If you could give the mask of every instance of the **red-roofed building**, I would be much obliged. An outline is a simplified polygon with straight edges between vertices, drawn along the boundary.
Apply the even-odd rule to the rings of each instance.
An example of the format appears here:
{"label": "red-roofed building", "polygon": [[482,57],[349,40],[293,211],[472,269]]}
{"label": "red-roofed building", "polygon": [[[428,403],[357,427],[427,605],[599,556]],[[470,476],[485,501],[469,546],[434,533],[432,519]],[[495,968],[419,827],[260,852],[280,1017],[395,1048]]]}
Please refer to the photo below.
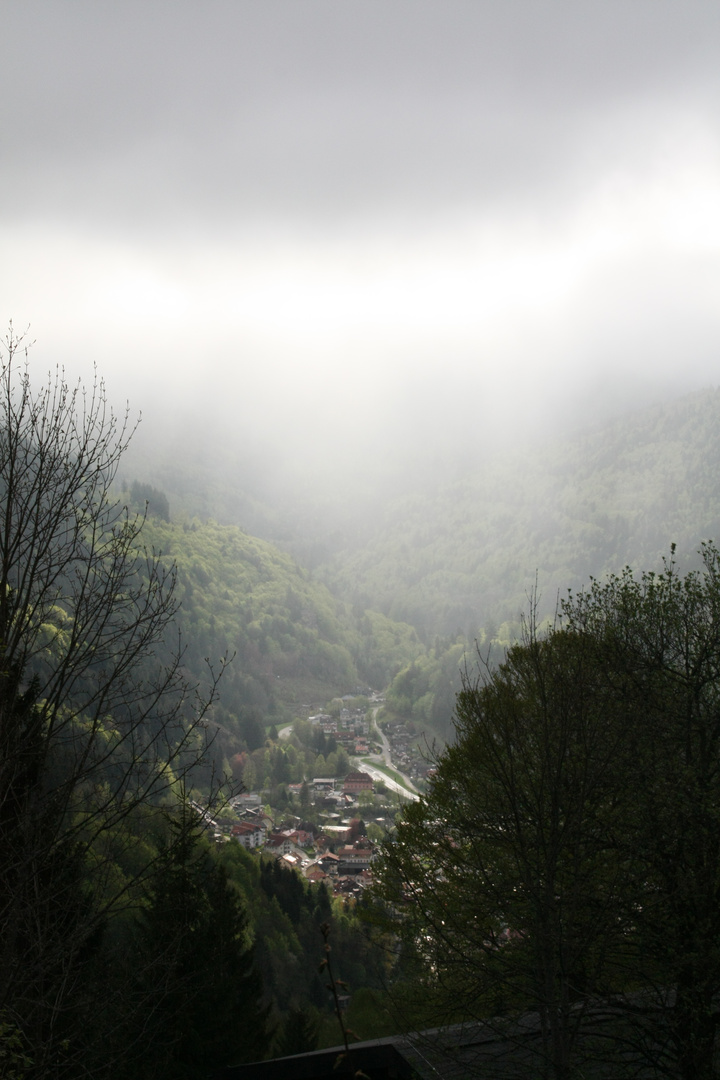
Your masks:
{"label": "red-roofed building", "polygon": [[314,864],[307,869],[304,875],[306,879],[312,883],[317,883],[321,881],[327,880],[328,875],[316,864]]}
{"label": "red-roofed building", "polygon": [[318,863],[326,873],[333,875],[337,874],[337,868],[339,861],[339,857],[331,852],[327,852],[319,858]]}
{"label": "red-roofed building", "polygon": [[263,824],[256,822],[241,822],[232,826],[231,833],[232,837],[249,850],[255,848],[262,847],[265,841],[266,835],[266,830]]}
{"label": "red-roofed building", "polygon": [[347,873],[356,870],[367,869],[372,861],[374,853],[372,849],[355,846],[345,846],[338,849],[337,853],[339,861],[339,873]]}
{"label": "red-roofed building", "polygon": [[344,779],[343,786],[343,792],[347,794],[354,794],[366,790],[373,791],[373,782],[372,778],[367,772],[355,771],[347,774]]}
{"label": "red-roofed building", "polygon": [[274,833],[268,838],[266,846],[266,851],[270,854],[278,856],[288,855],[292,853],[295,845],[290,835],[280,833]]}

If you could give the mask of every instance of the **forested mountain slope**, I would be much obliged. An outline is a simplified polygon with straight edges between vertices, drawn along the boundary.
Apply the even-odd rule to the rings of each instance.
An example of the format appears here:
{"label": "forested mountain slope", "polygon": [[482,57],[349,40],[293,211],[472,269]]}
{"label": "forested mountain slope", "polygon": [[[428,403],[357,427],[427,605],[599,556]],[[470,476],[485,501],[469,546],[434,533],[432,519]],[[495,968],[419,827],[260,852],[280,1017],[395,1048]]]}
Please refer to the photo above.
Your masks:
{"label": "forested mountain slope", "polygon": [[720,533],[720,391],[708,391],[642,412],[623,416],[597,428],[515,453],[503,452],[478,464],[453,481],[416,489],[387,506],[374,536],[361,549],[348,545],[329,558],[320,572],[332,589],[357,604],[375,606],[391,618],[412,623],[428,641],[435,633],[477,635],[481,627],[507,641],[537,579],[544,615],[553,612],[558,591],[585,586],[590,575],[599,576],[625,566],[656,568],[675,541],[680,561],[691,560],[701,540]]}
{"label": "forested mountain slope", "polygon": [[143,541],[161,552],[164,560],[177,564],[178,625],[185,649],[184,663],[196,679],[202,677],[206,656],[217,669],[223,655],[232,658],[222,678],[219,704],[213,709],[213,718],[253,747],[263,744],[266,722],[290,720],[298,704],[324,704],[332,697],[350,692],[360,684],[383,686],[397,670],[423,652],[413,628],[395,624],[379,613],[353,614],[286,553],[236,527],[195,520],[178,525],[150,514],[143,531]]}
{"label": "forested mountain slope", "polygon": [[571,416],[567,435],[553,430],[543,442],[522,446],[515,432],[508,431],[506,444],[481,457],[465,455],[459,446],[453,462],[421,462],[415,471],[387,460],[382,473],[345,476],[334,485],[307,477],[301,487],[289,473],[282,484],[278,463],[265,487],[256,461],[248,454],[186,461],[158,448],[148,479],[168,493],[173,517],[190,519],[194,514],[241,526],[288,551],[358,613],[368,608],[415,626],[428,643],[439,633],[475,637],[481,627],[510,640],[536,577],[547,612],[553,610],[557,593],[625,565],[655,567],[675,541],[681,558],[692,555],[701,539],[716,536],[720,530],[720,390],[707,390],[586,428]]}
{"label": "forested mountain slope", "polygon": [[[260,738],[263,722],[288,716],[294,703],[322,701],[362,681],[379,688],[404,671],[391,696],[402,713],[447,735],[460,665],[472,657],[475,638],[496,658],[519,633],[519,616],[537,582],[541,618],[554,614],[558,596],[623,567],[658,568],[674,542],[681,569],[693,563],[700,541],[720,534],[720,391],[708,390],[565,435],[555,433],[539,446],[504,446],[491,455],[450,469],[437,462],[422,470],[378,477],[366,476],[361,485],[345,484],[334,501],[326,488],[255,488],[252,520],[274,543],[254,537],[235,526],[201,521],[187,514],[202,486],[200,465],[188,476],[157,459],[151,479],[167,479],[173,524],[152,517],[146,536],[179,564],[180,622],[193,671],[201,666],[203,657],[237,654],[223,681],[218,719],[252,745]],[[225,522],[248,512],[242,470],[217,468],[205,493]]]}

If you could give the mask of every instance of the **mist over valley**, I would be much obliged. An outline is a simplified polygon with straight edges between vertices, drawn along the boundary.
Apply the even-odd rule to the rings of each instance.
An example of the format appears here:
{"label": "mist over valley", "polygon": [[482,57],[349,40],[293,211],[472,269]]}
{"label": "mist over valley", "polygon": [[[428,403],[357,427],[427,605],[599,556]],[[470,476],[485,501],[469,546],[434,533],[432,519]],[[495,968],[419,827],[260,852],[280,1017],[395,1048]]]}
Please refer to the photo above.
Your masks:
{"label": "mist over valley", "polygon": [[[167,495],[171,522],[163,526],[150,517],[152,540],[170,557],[179,559],[181,582],[190,581],[195,601],[211,612],[216,628],[211,640],[188,625],[187,640],[199,659],[212,644],[215,654],[238,653],[226,677],[230,698],[241,683],[246,689],[229,713],[243,713],[238,701],[279,722],[302,702],[349,692],[356,683],[382,689],[409,669],[424,672],[403,708],[422,730],[450,739],[453,699],[462,666],[475,664],[477,646],[499,661],[506,647],[521,636],[521,622],[535,593],[539,620],[553,621],[561,598],[627,566],[660,571],[674,543],[679,570],[696,566],[700,545],[720,532],[720,396],[710,389],[617,417],[565,436],[533,440],[459,462],[423,462],[413,471],[404,460],[369,463],[364,482],[336,477],[335,486],[306,473],[302,483],[262,486],[256,457],[224,456],[221,442],[206,460],[191,453],[191,468],[178,453],[129,454],[123,468]],[[273,617],[285,628],[281,650],[248,651],[243,644],[270,627]],[[300,640],[312,633],[312,649],[303,655]],[[183,601],[182,618],[192,609]]]}

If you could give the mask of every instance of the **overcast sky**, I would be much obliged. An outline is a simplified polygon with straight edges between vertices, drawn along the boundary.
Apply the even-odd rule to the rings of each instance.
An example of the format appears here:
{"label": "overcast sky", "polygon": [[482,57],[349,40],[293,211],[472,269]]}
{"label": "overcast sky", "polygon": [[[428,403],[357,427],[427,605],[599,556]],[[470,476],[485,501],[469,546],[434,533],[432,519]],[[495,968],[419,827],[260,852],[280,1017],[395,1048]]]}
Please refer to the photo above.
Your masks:
{"label": "overcast sky", "polygon": [[192,434],[234,430],[305,462],[316,452],[340,459],[348,446],[415,446],[476,444],[481,431],[500,445],[538,427],[556,429],[594,404],[602,409],[718,383],[720,324],[720,5],[705,0],[197,0],[1,0],[3,59],[0,65],[0,317],[37,338],[32,366],[43,371],[58,361],[82,376],[96,360],[116,401],[127,396],[158,432],[165,412]]}

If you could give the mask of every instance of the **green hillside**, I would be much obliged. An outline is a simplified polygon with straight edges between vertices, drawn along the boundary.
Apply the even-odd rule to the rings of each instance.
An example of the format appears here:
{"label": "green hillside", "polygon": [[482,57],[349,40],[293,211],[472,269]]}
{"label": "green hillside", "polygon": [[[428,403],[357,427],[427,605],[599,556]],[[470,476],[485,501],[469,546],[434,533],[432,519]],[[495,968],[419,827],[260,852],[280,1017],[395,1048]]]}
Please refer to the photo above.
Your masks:
{"label": "green hillside", "polygon": [[232,658],[222,678],[220,702],[214,709],[213,719],[253,748],[263,743],[266,723],[290,720],[299,706],[323,705],[335,696],[350,693],[361,685],[384,686],[394,673],[424,651],[413,628],[393,623],[383,615],[371,612],[352,612],[286,554],[268,542],[249,535],[237,527],[208,522],[172,523],[150,514],[142,538],[178,567],[178,624],[185,650],[184,663],[195,678],[202,678],[206,657],[216,669],[225,655]]}
{"label": "green hillside", "polygon": [[720,533],[720,391],[707,391],[664,406],[619,418],[598,428],[515,453],[503,452],[468,469],[460,479],[410,492],[388,505],[374,536],[361,548],[346,546],[326,561],[320,573],[334,591],[358,604],[376,607],[391,618],[411,623],[424,636],[462,632],[473,639],[482,628],[509,641],[537,578],[543,614],[552,614],[558,593],[584,586],[589,578],[626,566],[656,567],[675,541],[681,560],[691,559],[701,540]]}
{"label": "green hillside", "polygon": [[[178,563],[180,616],[190,670],[201,671],[204,657],[236,656],[224,678],[216,720],[252,747],[261,739],[266,723],[290,718],[298,704],[320,704],[361,684],[382,688],[401,673],[389,696],[399,713],[447,737],[460,666],[472,656],[476,638],[495,660],[520,631],[519,618],[537,584],[540,618],[553,617],[558,596],[626,565],[657,569],[675,541],[681,567],[692,564],[700,541],[720,534],[720,392],[712,389],[528,447],[503,446],[494,454],[446,472],[439,468],[378,483],[374,494],[370,475],[362,488],[347,487],[334,499],[308,486],[293,495],[257,489],[250,502],[242,493],[241,472],[209,474],[205,495],[228,525],[188,517],[188,509],[203,486],[200,465],[186,477],[177,459],[172,470],[159,456],[152,475],[172,481],[167,491],[173,523],[163,521],[167,499],[148,523],[145,538]],[[253,537],[239,527],[248,514],[266,538]]]}

